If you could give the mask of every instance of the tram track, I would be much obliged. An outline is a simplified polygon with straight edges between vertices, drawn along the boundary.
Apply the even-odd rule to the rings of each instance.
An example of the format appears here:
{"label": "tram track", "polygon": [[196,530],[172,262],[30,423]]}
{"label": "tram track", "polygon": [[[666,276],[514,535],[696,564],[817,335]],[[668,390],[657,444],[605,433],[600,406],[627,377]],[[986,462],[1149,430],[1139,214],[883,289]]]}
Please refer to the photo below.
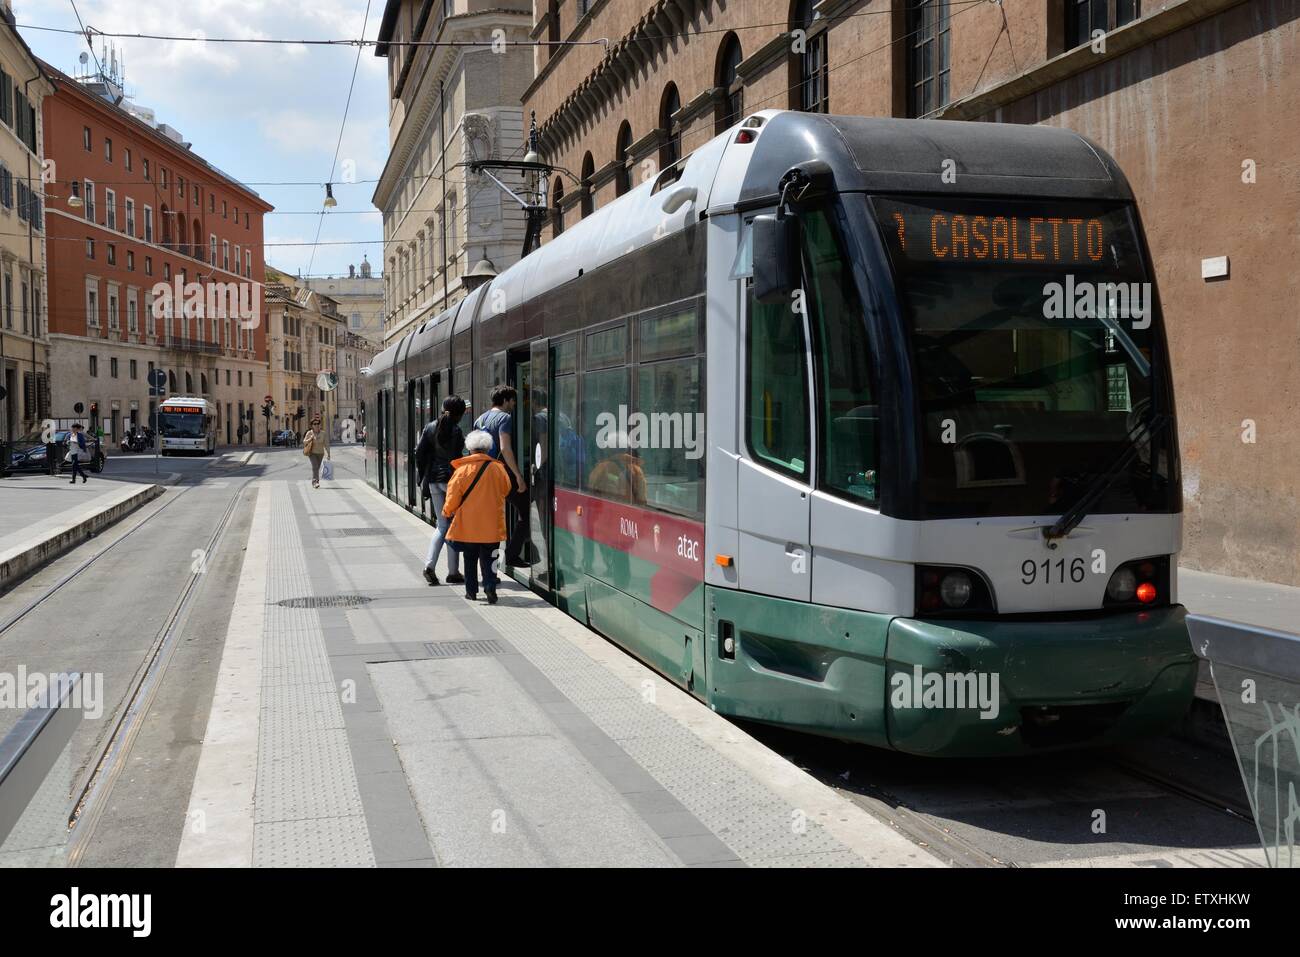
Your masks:
{"label": "tram track", "polygon": [[[132,677],[112,731],[101,745],[97,745],[73,791],[74,798],[68,820],[67,866],[77,866],[86,853],[115,782],[126,762],[159,687],[198,592],[203,572],[191,571]],[[211,477],[206,474],[183,479],[178,491],[108,544],[81,562],[0,623],[0,638],[141,530],[153,524],[155,519],[191,492],[204,487],[204,480]],[[301,466],[296,462],[264,471],[262,466],[245,465],[221,473],[221,479],[237,483],[205,545],[203,554],[213,557],[222,546],[237,505],[250,484]],[[256,468],[258,474],[242,475]]]}
{"label": "tram track", "polygon": [[[1177,763],[1174,770],[1124,750],[1071,752],[1039,758],[941,761],[907,756],[745,723],[745,728],[789,761],[927,851],[954,867],[1017,867],[1084,859],[1078,852],[1084,845],[1164,846],[1169,855],[1176,855],[1200,839],[1213,848],[1256,844],[1254,821],[1244,794],[1235,796],[1236,768],[1230,759],[1189,742],[1177,742],[1177,748],[1196,748],[1204,762],[1192,777],[1177,770],[1196,761]],[[1097,808],[1113,814],[1112,837],[1089,830]],[[1157,742],[1161,752],[1175,748],[1174,738]],[[1054,843],[1060,846],[1059,858],[1043,851]],[[1216,771],[1232,775],[1228,783],[1216,777]]]}

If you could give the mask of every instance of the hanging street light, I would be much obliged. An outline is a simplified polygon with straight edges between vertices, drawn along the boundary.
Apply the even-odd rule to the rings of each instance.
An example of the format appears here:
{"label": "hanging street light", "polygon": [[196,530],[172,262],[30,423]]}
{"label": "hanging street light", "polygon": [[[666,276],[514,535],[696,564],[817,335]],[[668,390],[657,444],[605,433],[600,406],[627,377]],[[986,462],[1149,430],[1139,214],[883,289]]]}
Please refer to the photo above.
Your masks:
{"label": "hanging street light", "polygon": [[326,196],[323,203],[324,208],[333,208],[338,205],[332,191],[332,183],[325,184],[326,190]]}

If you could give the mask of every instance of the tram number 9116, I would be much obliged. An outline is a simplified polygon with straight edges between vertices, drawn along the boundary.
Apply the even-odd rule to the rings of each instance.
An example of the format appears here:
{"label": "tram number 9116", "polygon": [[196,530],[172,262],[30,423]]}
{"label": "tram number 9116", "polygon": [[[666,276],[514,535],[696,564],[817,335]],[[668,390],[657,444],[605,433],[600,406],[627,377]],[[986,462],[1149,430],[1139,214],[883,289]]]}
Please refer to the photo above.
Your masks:
{"label": "tram number 9116", "polygon": [[1063,584],[1068,580],[1074,583],[1080,583],[1085,579],[1086,565],[1083,558],[1077,557],[1068,562],[1063,558],[1054,561],[1049,559],[1038,562],[1028,559],[1023,562],[1021,567],[1023,584],[1028,585],[1040,584],[1044,585]]}

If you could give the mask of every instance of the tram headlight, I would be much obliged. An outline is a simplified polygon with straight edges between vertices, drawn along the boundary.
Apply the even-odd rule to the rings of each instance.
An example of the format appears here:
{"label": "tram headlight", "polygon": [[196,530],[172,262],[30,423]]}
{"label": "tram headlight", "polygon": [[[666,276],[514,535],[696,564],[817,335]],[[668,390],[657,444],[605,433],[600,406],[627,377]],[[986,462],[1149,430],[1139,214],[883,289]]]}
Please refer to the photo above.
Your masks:
{"label": "tram headlight", "polygon": [[1107,586],[1106,593],[1111,600],[1119,602],[1128,602],[1134,597],[1137,587],[1137,577],[1134,569],[1127,566],[1122,566],[1113,573]]}
{"label": "tram headlight", "polygon": [[916,613],[918,617],[931,617],[958,614],[993,614],[997,612],[991,588],[986,578],[977,570],[967,567],[917,565],[916,570]]}
{"label": "tram headlight", "polygon": [[944,605],[949,608],[960,608],[966,606],[970,600],[973,589],[971,578],[965,571],[950,571],[943,577],[940,586],[940,597]]}

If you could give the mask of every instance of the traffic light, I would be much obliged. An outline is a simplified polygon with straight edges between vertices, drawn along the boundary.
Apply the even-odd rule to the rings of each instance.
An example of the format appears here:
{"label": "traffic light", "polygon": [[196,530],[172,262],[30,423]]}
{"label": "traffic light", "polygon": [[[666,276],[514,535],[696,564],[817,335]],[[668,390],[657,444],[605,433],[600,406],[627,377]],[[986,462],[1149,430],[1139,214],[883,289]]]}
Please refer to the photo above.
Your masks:
{"label": "traffic light", "polygon": [[89,409],[89,415],[92,420],[97,419],[98,415],[98,406],[97,402],[91,402]]}
{"label": "traffic light", "polygon": [[295,419],[300,419],[305,415],[305,411],[303,407],[299,406],[296,411],[295,415]]}

